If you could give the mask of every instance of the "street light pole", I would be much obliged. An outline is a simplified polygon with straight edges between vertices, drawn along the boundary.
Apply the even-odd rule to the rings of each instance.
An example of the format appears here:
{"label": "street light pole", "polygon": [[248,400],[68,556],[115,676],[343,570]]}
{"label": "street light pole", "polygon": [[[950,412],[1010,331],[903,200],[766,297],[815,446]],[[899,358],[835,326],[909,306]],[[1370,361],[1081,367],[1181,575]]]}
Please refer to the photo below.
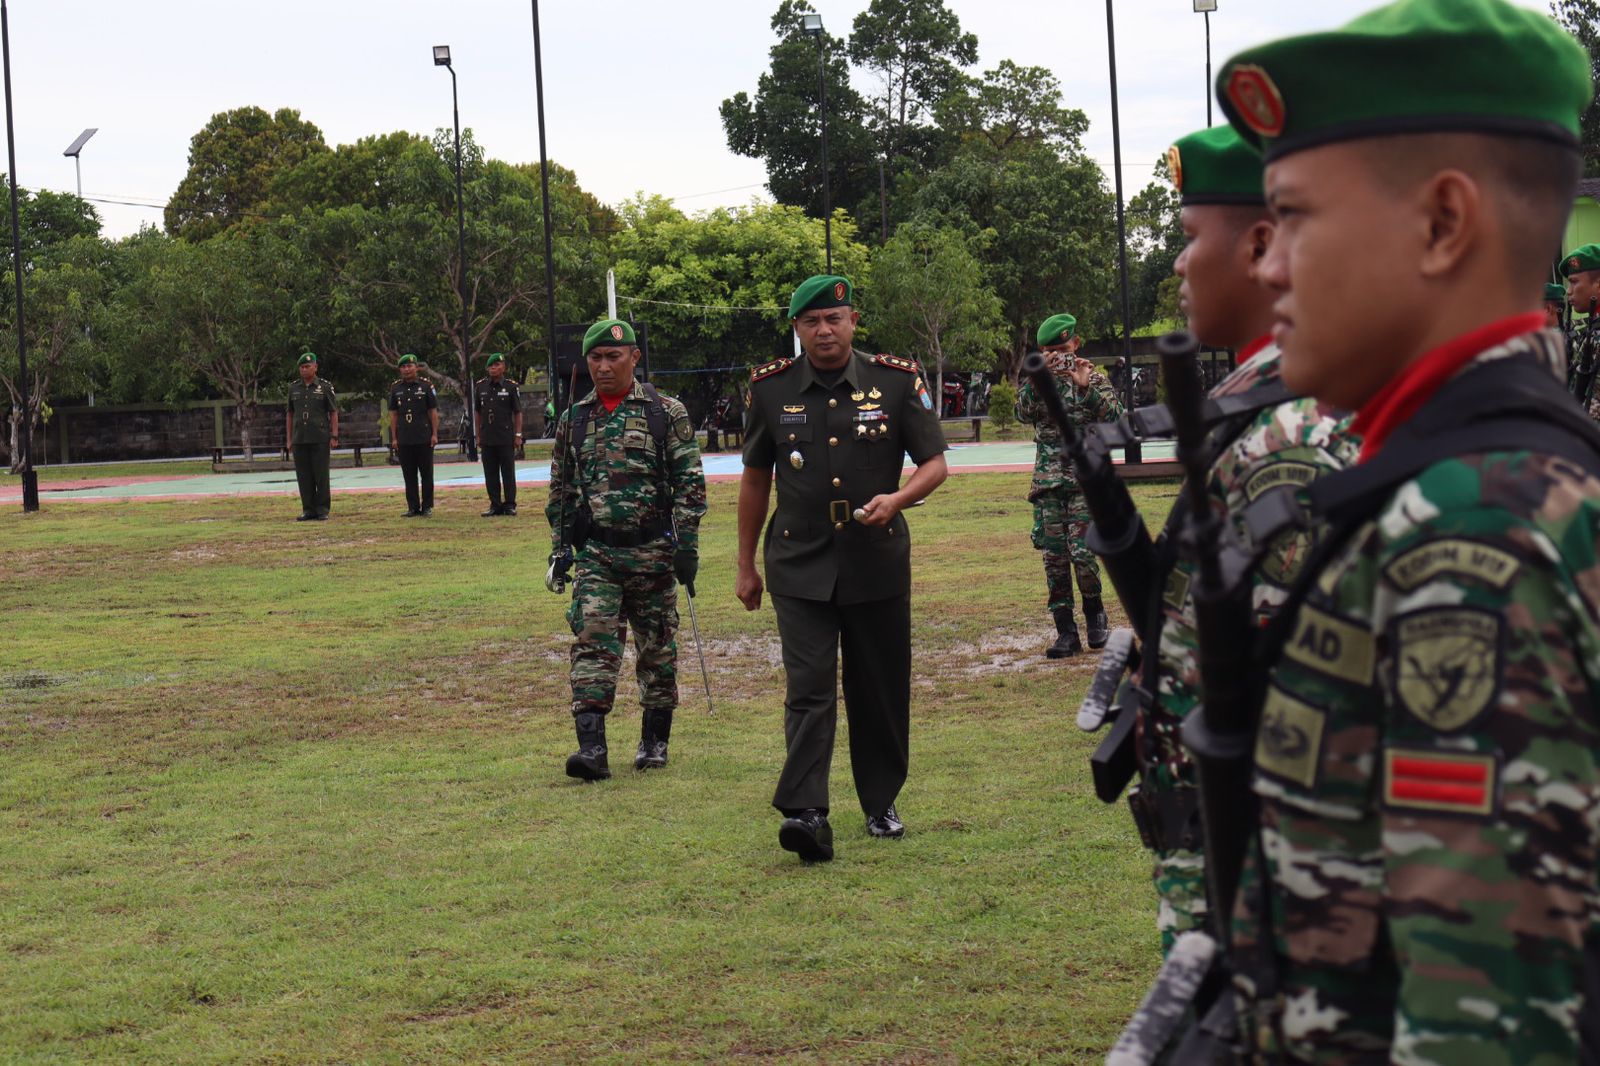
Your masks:
{"label": "street light pole", "polygon": [[21,413],[20,431],[18,435],[19,467],[23,488],[23,512],[37,512],[39,508],[37,474],[32,465],[30,392],[26,356],[19,209],[19,191],[16,172],[8,19],[8,11],[5,0],[0,0],[0,56],[3,60],[12,233],[13,271],[15,281],[16,321],[19,367],[18,377]]}
{"label": "street light pole", "polygon": [[87,128],[64,150],[63,155],[74,159],[77,184],[77,197],[82,200],[81,168],[81,151],[89,139],[97,132],[97,128]]}
{"label": "street light pole", "polygon": [[460,362],[465,381],[467,419],[464,432],[468,460],[476,460],[477,454],[474,425],[475,403],[472,386],[468,331],[469,325],[466,271],[467,265],[465,250],[461,142],[457,82],[448,46],[434,46],[434,64],[445,66],[451,75],[454,130],[455,186],[458,226],[458,291],[461,307],[459,331],[460,337]]}
{"label": "street light pole", "polygon": [[817,40],[818,52],[821,143],[821,161],[823,185],[823,198],[825,233],[825,253],[826,273],[832,274],[831,253],[831,192],[828,162],[826,77],[825,70],[824,35],[821,15],[813,12],[804,15],[802,23],[803,31]]}
{"label": "street light pole", "polygon": [[1205,92],[1207,121],[1208,129],[1213,123],[1212,101],[1211,50],[1209,15],[1217,9],[1218,0],[1194,0],[1193,4],[1194,12],[1203,13],[1205,22],[1206,62]]}
{"label": "street light pole", "polygon": [[[1120,147],[1120,130],[1114,33],[1113,0],[1106,0],[1106,19],[1107,23],[1114,160],[1114,182],[1116,202],[1123,352],[1123,364],[1125,368],[1125,407],[1131,412],[1136,405],[1133,382],[1133,365],[1131,349],[1131,314],[1128,284],[1127,249]],[[1125,463],[1136,463],[1142,461],[1142,452],[1138,441],[1127,444],[1124,456]]]}
{"label": "street light pole", "polygon": [[[532,0],[532,10],[535,63],[537,115],[540,157],[541,195],[543,214],[545,279],[547,296],[548,383],[547,394],[555,399],[558,376],[556,364],[556,317],[553,272],[552,232],[542,71],[542,51],[539,6],[538,0]],[[565,404],[569,407],[573,397],[566,397]]]}

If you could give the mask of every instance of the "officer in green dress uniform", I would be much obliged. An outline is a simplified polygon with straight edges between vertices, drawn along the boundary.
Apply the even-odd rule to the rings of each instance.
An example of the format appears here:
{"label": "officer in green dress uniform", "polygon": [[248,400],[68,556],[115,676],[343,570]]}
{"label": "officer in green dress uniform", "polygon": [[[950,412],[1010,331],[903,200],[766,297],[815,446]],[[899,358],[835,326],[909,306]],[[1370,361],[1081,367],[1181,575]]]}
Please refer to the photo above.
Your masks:
{"label": "officer in green dress uniform", "polygon": [[339,416],[333,385],[317,376],[317,357],[308,351],[298,359],[299,379],[289,385],[286,418],[286,449],[293,454],[302,509],[298,521],[325,521],[330,511],[330,477],[329,468],[331,447],[337,445]]}
{"label": "officer in green dress uniform", "polygon": [[523,416],[518,384],[505,376],[504,354],[496,353],[489,356],[486,378],[476,382],[475,432],[478,442],[490,507],[482,516],[515,516],[517,491],[515,469],[516,452],[523,442]]}
{"label": "officer in green dress uniform", "polygon": [[1227,119],[1265,158],[1264,190],[1278,226],[1256,275],[1271,288],[1285,384],[1355,414],[1361,462],[1306,489],[1322,544],[1260,646],[1265,671],[1252,779],[1258,820],[1232,915],[1230,965],[1254,1062],[1583,1063],[1600,1053],[1600,631],[1600,436],[1564,402],[1562,338],[1545,328],[1539,288],[1573,202],[1581,169],[1580,120],[1595,94],[1589,54],[1545,14],[1502,0],[1400,0],[1335,30],[1267,42],[1224,63],[1216,87]]}
{"label": "officer in green dress uniform", "polygon": [[392,384],[388,400],[391,438],[398,456],[404,479],[408,508],[403,517],[420,517],[430,515],[433,507],[433,449],[437,446],[439,418],[436,391],[432,384],[419,377],[417,359],[413,354],[405,354],[399,361],[400,379]]}
{"label": "officer in green dress uniform", "polygon": [[[869,831],[875,837],[899,837],[904,831],[894,805],[907,773],[910,688],[910,539],[902,510],[930,494],[946,478],[945,444],[925,378],[914,360],[856,352],[851,344],[858,319],[848,278],[816,275],[797,287],[788,311],[806,355],[763,365],[752,372],[738,507],[737,596],[749,611],[759,609],[764,586],[755,556],[776,470],[777,506],[765,528],[764,561],[780,635],[787,682],[785,713],[787,756],[772,804],[784,815],[779,844],[809,862],[833,858],[828,786],[837,712],[836,670],[841,653],[853,775]],[[917,468],[902,487],[899,479],[907,455]]]}

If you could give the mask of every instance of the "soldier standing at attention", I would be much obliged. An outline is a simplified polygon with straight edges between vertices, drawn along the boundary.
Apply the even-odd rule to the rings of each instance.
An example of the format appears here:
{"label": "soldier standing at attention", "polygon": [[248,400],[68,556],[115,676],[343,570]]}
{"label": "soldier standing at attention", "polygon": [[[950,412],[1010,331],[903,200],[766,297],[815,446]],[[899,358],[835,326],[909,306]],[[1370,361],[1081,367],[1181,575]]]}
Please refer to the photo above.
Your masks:
{"label": "soldier standing at attention", "polygon": [[[1045,654],[1051,659],[1073,656],[1082,650],[1074,615],[1073,572],[1083,601],[1089,648],[1103,648],[1109,637],[1109,625],[1102,603],[1102,586],[1097,562],[1086,541],[1090,516],[1071,466],[1060,456],[1061,437],[1030,381],[1022,382],[1014,408],[1019,422],[1035,425],[1036,459],[1029,497],[1034,513],[1032,544],[1043,553],[1049,607],[1059,636]],[[1069,415],[1078,427],[1119,419],[1124,409],[1107,378],[1089,361],[1075,355],[1082,341],[1076,331],[1076,318],[1068,313],[1047,318],[1037,331],[1037,341],[1051,369]]]}
{"label": "soldier standing at attention", "polygon": [[432,384],[419,378],[417,360],[413,354],[405,354],[399,361],[400,379],[391,386],[388,402],[390,414],[390,438],[394,443],[403,473],[408,509],[402,517],[424,517],[432,514],[433,503],[433,450],[436,446],[439,420],[436,392]]}
{"label": "soldier standing at attention", "polygon": [[[916,362],[888,355],[869,356],[851,348],[858,318],[848,278],[816,275],[799,285],[788,310],[805,356],[780,360],[753,370],[738,507],[737,596],[749,611],[759,609],[764,585],[754,559],[776,469],[778,499],[765,536],[764,561],[777,619],[787,680],[785,711],[786,759],[772,804],[784,815],[779,844],[809,862],[833,858],[828,789],[837,713],[837,669],[841,652],[853,776],[871,836],[895,838],[905,832],[894,805],[907,774],[910,689],[910,539],[902,510],[930,494],[946,478],[945,444],[929,391]],[[917,468],[902,488],[899,477],[907,454]]]}
{"label": "soldier standing at attention", "polygon": [[523,416],[518,384],[505,376],[505,360],[502,353],[490,355],[487,365],[487,377],[477,382],[474,422],[490,505],[481,517],[514,516],[517,512],[516,503],[517,491],[515,463],[517,449],[522,443]]}
{"label": "soldier standing at attention", "polygon": [[1565,286],[1548,282],[1545,286],[1544,299],[1544,309],[1546,316],[1546,328],[1559,330],[1563,328],[1567,303]]}
{"label": "soldier standing at attention", "polygon": [[[1210,393],[1212,398],[1234,397],[1232,414],[1213,423],[1209,486],[1213,507],[1234,514],[1273,488],[1304,485],[1326,473],[1354,463],[1358,446],[1348,434],[1348,416],[1309,399],[1293,397],[1281,383],[1281,353],[1270,337],[1274,293],[1256,282],[1255,271],[1270,245],[1274,229],[1262,192],[1262,159],[1230,126],[1192,132],[1168,149],[1169,170],[1179,193],[1185,246],[1175,263],[1181,306],[1191,330],[1204,345],[1234,349],[1239,365]],[[1165,953],[1178,933],[1205,926],[1206,902],[1195,772],[1178,731],[1202,695],[1190,562],[1179,559],[1176,543],[1166,536],[1157,551],[1166,573],[1157,575],[1163,594],[1153,633],[1139,634],[1143,645],[1159,652],[1143,659],[1138,735],[1139,786],[1129,798],[1141,838],[1154,852],[1154,880],[1159,902],[1157,925]],[[1284,533],[1249,574],[1255,621],[1262,624],[1283,602],[1305,564],[1313,541],[1307,533]],[[1168,523],[1180,519],[1186,508],[1179,508]]]}
{"label": "soldier standing at attention", "polygon": [[299,378],[289,386],[286,420],[286,449],[293,454],[302,509],[297,521],[325,521],[330,513],[331,496],[330,479],[330,451],[338,442],[339,413],[332,384],[317,376],[317,357],[308,351],[298,359]]}
{"label": "soldier standing at attention", "polygon": [[692,598],[698,563],[698,526],[707,508],[705,481],[694,431],[684,405],[633,379],[641,355],[632,326],[619,320],[603,320],[587,329],[582,348],[594,389],[557,421],[547,517],[552,529],[552,564],[565,578],[565,549],[574,548],[576,571],[568,620],[575,637],[571,655],[572,706],[579,748],[566,762],[567,775],[589,781],[610,778],[604,720],[612,708],[627,627],[633,628],[642,715],[635,769],[664,768],[678,691],[676,682],[677,580]]}
{"label": "soldier standing at attention", "polygon": [[1325,541],[1267,634],[1265,691],[1253,760],[1259,822],[1233,914],[1233,972],[1249,1043],[1263,1060],[1300,1062],[1579,1063],[1600,1053],[1600,725],[1594,693],[1600,689],[1600,437],[1564,396],[1562,338],[1543,328],[1541,281],[1571,209],[1580,172],[1579,119],[1593,96],[1589,55],[1546,15],[1499,0],[1401,0],[1332,31],[1274,41],[1242,52],[1222,66],[1216,88],[1229,122],[1264,153],[1266,197],[1278,227],[1257,276],[1276,292],[1274,332],[1289,387],[1356,413],[1352,429],[1363,438],[1359,467],[1317,481],[1307,494]]}

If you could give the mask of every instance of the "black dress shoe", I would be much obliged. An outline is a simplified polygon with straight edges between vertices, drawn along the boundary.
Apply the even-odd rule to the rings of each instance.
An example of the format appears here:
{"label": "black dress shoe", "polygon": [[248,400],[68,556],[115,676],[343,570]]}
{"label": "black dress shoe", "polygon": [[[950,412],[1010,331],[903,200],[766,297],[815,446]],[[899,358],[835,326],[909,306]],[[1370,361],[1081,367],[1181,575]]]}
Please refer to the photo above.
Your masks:
{"label": "black dress shoe", "polygon": [[513,504],[509,504],[502,507],[501,514],[504,516],[517,516],[517,507]]}
{"label": "black dress shoe", "polygon": [[491,508],[481,513],[480,517],[493,517],[501,515],[503,513],[501,507],[497,505],[489,507]]}
{"label": "black dress shoe", "polygon": [[904,835],[904,826],[898,815],[894,806],[890,805],[882,814],[874,816],[868,816],[866,820],[867,827],[870,835],[877,838],[898,839]]}
{"label": "black dress shoe", "polygon": [[304,512],[294,520],[299,521],[297,522],[311,521],[315,520],[316,516],[310,512]]}
{"label": "black dress shoe", "polygon": [[423,513],[419,510],[413,509],[409,509],[400,516],[403,518],[408,518],[419,517]]}
{"label": "black dress shoe", "polygon": [[433,510],[431,505],[423,508],[419,516],[422,517],[431,517]]}
{"label": "black dress shoe", "polygon": [[795,852],[803,861],[810,862],[830,861],[833,857],[832,832],[825,814],[816,809],[808,809],[796,816],[786,818],[780,826],[779,843],[784,850]]}
{"label": "black dress shoe", "polygon": [[327,521],[329,517],[329,512],[320,512],[313,516],[315,521]]}

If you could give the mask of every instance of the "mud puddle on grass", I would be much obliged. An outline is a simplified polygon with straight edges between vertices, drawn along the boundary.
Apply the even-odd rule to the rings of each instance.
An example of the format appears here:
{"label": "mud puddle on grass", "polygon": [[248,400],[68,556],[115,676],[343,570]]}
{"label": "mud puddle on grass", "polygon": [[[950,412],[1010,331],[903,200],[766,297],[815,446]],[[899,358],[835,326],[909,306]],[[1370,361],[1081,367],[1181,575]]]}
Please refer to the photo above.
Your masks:
{"label": "mud puddle on grass", "polygon": [[940,654],[940,664],[936,671],[945,676],[974,677],[1049,669],[1087,675],[1092,674],[1099,661],[1099,652],[1086,650],[1075,657],[1063,660],[1048,660],[1043,653],[1055,640],[1055,630],[1042,628],[1023,630],[996,630],[976,641],[956,641]]}

